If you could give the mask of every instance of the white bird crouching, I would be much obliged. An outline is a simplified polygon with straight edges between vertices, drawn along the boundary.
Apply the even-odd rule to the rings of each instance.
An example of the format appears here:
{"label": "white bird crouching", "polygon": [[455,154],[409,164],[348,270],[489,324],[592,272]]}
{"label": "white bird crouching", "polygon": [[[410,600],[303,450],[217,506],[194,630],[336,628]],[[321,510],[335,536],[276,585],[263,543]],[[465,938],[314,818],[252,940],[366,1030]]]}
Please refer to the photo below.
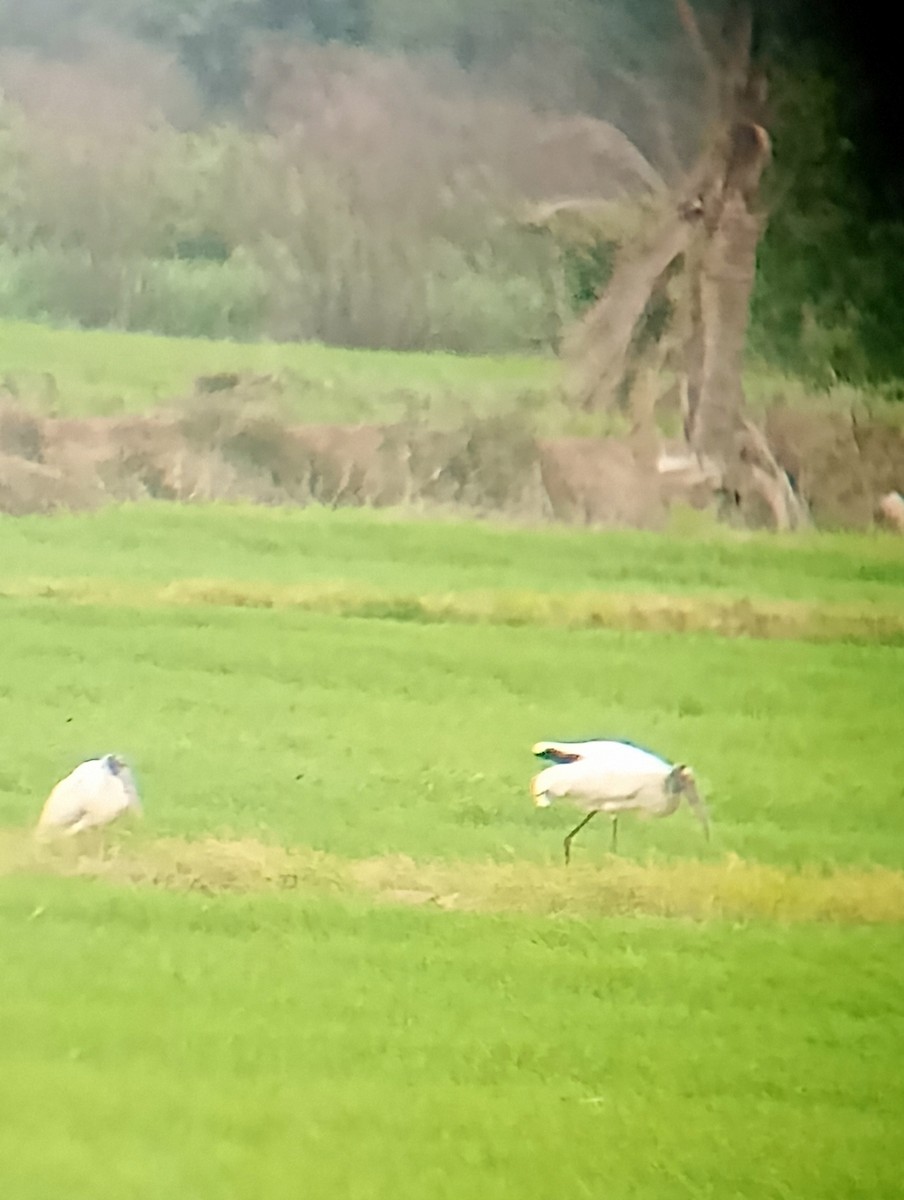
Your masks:
{"label": "white bird crouching", "polygon": [[631,810],[650,817],[664,817],[674,812],[685,797],[701,823],[708,841],[709,821],[707,810],[697,790],[693,772],[685,764],[673,764],[646,750],[623,741],[598,740],[585,742],[539,742],[533,748],[534,755],[552,764],[531,780],[531,793],[537,807],[548,807],[554,799],[567,799],[587,814],[564,840],[565,862],[570,862],[571,842],[576,834],[600,811],[609,815],[612,821],[612,852],[617,848],[617,821],[620,813]]}
{"label": "white bird crouching", "polygon": [[100,758],[83,762],[53,788],[38,819],[37,832],[40,836],[60,835],[73,836],[85,830],[105,826],[129,810],[140,814],[142,810],[132,773],[123,759],[117,755],[109,754]]}

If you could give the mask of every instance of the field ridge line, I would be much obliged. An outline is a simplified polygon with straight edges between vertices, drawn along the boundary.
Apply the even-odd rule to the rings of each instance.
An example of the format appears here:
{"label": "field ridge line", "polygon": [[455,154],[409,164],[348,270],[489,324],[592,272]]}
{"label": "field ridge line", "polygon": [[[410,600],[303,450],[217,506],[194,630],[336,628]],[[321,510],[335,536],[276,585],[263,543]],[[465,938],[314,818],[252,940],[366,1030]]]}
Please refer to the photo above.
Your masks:
{"label": "field ridge line", "polygon": [[656,593],[552,592],[500,588],[475,591],[410,592],[376,588],[340,580],[306,584],[277,584],[209,579],[183,579],[166,583],[137,585],[98,579],[64,578],[48,580],[34,579],[0,584],[0,598],[9,601],[41,601],[107,607],[194,607],[296,610],[328,615],[419,623],[461,623],[575,629],[607,629],[641,632],[705,633],[726,637],[748,637],[767,640],[844,641],[904,645],[904,609],[814,601],[753,599],[715,593],[689,596]]}
{"label": "field ridge line", "polygon": [[419,861],[401,853],[351,860],[306,847],[286,847],[252,838],[145,839],[140,836],[114,841],[105,849],[72,844],[40,845],[22,830],[0,831],[0,875],[51,875],[101,880],[120,885],[209,894],[283,892],[369,898],[381,903],[429,906],[443,911],[582,918],[647,916],[663,918],[749,920],[789,923],[835,922],[847,925],[904,924],[904,872],[886,867],[806,866],[800,870],[746,860],[730,853],[717,861],[689,860],[639,863],[610,856],[566,869],[559,863],[473,861]]}

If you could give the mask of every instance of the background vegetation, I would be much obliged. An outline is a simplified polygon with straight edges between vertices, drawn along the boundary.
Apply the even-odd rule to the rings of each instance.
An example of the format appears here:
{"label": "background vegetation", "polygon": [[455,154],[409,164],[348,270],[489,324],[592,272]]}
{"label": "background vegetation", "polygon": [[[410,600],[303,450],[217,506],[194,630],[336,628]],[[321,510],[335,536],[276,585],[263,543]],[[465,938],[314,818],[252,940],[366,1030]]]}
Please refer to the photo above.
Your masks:
{"label": "background vegetation", "polygon": [[[667,180],[691,160],[704,128],[699,71],[670,5],[571,0],[554,8],[522,0],[415,2],[411,0],[157,0],[152,5],[89,0],[6,1],[0,8],[0,315],[208,337],[312,339],[352,346],[494,352],[555,347],[563,321],[590,296],[605,274],[608,253],[602,244],[577,263],[515,219],[526,201],[592,193],[616,199],[639,189],[628,152],[612,129],[599,163],[588,152],[587,119],[610,121]],[[901,229],[861,170],[858,82],[828,24],[805,18],[802,5],[766,6],[763,44],[772,72],[776,161],[771,181],[773,214],[762,249],[752,340],[755,355],[821,385],[840,380],[890,380],[900,374]],[[550,197],[550,137],[562,148]]]}
{"label": "background vegetation", "polygon": [[[900,715],[904,571],[898,540],[873,536],[606,532],[425,519],[420,513],[143,503],[0,521],[1,721],[6,749],[0,761],[0,1192],[10,1197],[371,1200],[524,1200],[607,1195],[617,1200],[885,1200],[899,1197],[904,896]],[[304,421],[401,420],[431,408],[430,424],[512,409],[556,426],[558,333],[609,269],[607,238],[569,255],[521,219],[550,189],[605,196],[614,222],[631,221],[637,193],[691,161],[702,129],[700,83],[686,39],[650,0],[0,0],[0,356],[4,461],[45,491],[62,473],[42,460],[48,438],[96,452],[106,426],[92,415],[145,409],[178,396],[230,424],[217,389],[234,373],[253,402],[256,375]],[[752,341],[756,403],[788,372],[849,398],[901,376],[899,222],[859,163],[859,102],[817,20],[789,2],[762,28],[775,82],[774,214],[763,246]],[[604,822],[588,827],[566,873],[560,843],[576,818],[565,804],[535,811],[527,791],[538,737],[626,736],[693,764],[715,819],[709,846],[684,809],[665,822],[623,821],[619,860],[607,856]],[[147,807],[143,827],[114,827],[103,844],[36,848],[29,830],[51,785],[85,757],[113,749],[130,757]],[[286,423],[257,421],[269,452],[286,440]],[[133,425],[140,442],[165,426],[161,415]]]}

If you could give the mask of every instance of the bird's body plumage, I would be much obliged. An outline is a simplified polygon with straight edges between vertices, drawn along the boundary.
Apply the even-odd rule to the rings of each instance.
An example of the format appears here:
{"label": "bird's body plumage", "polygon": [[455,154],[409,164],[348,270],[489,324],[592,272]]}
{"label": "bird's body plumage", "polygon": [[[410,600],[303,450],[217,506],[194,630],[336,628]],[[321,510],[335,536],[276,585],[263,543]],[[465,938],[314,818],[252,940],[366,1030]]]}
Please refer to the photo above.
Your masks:
{"label": "bird's body plumage", "polygon": [[677,807],[678,799],[667,793],[663,786],[670,770],[633,772],[622,769],[609,770],[592,761],[583,760],[575,763],[550,766],[538,774],[533,781],[534,795],[548,798],[569,798],[577,808],[614,813],[634,808],[647,811],[650,815],[667,815]]}
{"label": "bird's body plumage", "polygon": [[675,765],[650,751],[629,742],[603,739],[583,742],[539,742],[533,748],[534,755],[552,764],[537,774],[531,781],[531,792],[537,807],[548,807],[554,799],[566,799],[588,815],[565,839],[566,862],[570,856],[570,844],[574,834],[598,812],[607,813],[613,820],[613,850],[616,843],[618,814],[631,810],[648,817],[665,817],[675,812],[684,796],[700,819],[708,838],[708,815],[697,791],[693,773],[683,764]]}
{"label": "bird's body plumage", "polygon": [[122,760],[114,755],[107,755],[102,758],[83,762],[53,788],[43,808],[38,823],[38,830],[45,833],[56,832],[68,835],[74,835],[84,830],[107,825],[129,810],[142,811],[132,772]]}

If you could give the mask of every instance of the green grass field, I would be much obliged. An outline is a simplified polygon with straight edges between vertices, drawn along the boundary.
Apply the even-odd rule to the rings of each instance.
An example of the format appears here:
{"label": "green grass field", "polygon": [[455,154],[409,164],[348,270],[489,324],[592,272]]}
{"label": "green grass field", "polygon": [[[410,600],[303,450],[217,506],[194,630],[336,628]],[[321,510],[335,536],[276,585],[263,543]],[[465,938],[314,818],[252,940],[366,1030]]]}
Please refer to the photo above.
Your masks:
{"label": "green grass field", "polygon": [[248,1198],[335,1197],[545,1198],[554,1195],[672,1198],[730,1196],[843,1200],[900,1195],[897,1142],[904,1091],[901,1082],[900,935],[895,932],[611,921],[590,924],[382,909],[328,901],[188,897],[16,881],[0,891],[4,956],[0,1174],[8,1196]]}
{"label": "green grass field", "polygon": [[[902,645],[869,634],[871,614],[904,607],[904,554],[891,538],[664,538],[404,520],[396,515],[142,506],[52,519],[0,520],[0,600],[5,664],[0,684],[0,931],[5,949],[0,1006],[0,1189],[19,1200],[50,1197],[357,1198],[612,1196],[615,1200],[736,1197],[821,1200],[900,1196],[896,1135],[904,1102],[899,1063],[904,1044],[904,740],[900,736]],[[605,735],[628,737],[694,764],[716,821],[709,847],[685,809],[663,823],[623,820],[619,860],[609,857],[603,820],[581,833],[567,874],[560,839],[577,818],[564,806],[537,812],[528,797],[534,739]],[[842,606],[865,635],[847,640],[568,627],[544,616],[549,596],[704,604],[739,599],[818,614]],[[112,829],[105,849],[35,850],[24,835],[52,783],[81,759],[116,747],[134,761],[148,814],[140,827]],[[423,616],[439,596],[451,619]],[[397,599],[360,608],[355,595]]]}

